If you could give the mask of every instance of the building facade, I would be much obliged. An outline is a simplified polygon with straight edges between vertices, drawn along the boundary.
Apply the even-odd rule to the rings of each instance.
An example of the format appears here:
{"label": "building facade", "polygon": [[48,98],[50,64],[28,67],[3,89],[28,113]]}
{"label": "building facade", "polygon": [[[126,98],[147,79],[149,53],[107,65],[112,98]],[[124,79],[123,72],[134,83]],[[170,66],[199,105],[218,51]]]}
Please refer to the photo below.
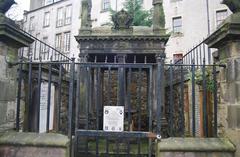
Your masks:
{"label": "building facade", "polygon": [[[168,33],[172,34],[166,48],[167,59],[168,61],[173,59],[173,55],[177,54],[180,55],[185,53],[192,47],[197,44],[215,30],[220,23],[229,15],[231,14],[230,10],[224,5],[220,4],[222,0],[199,0],[195,1],[187,0],[163,0],[163,4],[165,15],[166,23],[165,27]],[[75,57],[79,54],[78,45],[74,36],[78,35],[81,21],[81,0],[31,0],[30,7],[30,11],[25,13],[24,24],[24,29],[33,35],[71,57]],[[92,1],[92,26],[96,27],[104,25],[110,21],[110,16],[109,9],[111,8],[118,11],[122,9],[124,0],[100,0],[96,1]],[[152,9],[152,0],[144,0],[143,3],[145,9]]]}

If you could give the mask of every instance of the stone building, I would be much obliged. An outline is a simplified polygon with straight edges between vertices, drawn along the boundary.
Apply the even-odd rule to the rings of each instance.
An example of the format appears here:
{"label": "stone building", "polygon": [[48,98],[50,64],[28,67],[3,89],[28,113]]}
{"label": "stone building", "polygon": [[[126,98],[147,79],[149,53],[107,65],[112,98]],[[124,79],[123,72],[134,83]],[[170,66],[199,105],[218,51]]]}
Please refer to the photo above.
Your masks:
{"label": "stone building", "polygon": [[[232,12],[224,5],[220,4],[222,0],[212,0],[207,2],[198,0],[193,3],[186,0],[163,0],[163,5],[166,19],[166,23],[165,27],[168,33],[173,33],[168,43],[166,48],[167,60],[172,60],[174,54],[184,54],[195,45],[205,38],[218,27],[217,26]],[[77,0],[31,0],[30,11],[25,13],[24,24],[25,30],[29,32],[33,35],[56,48],[69,55],[70,57],[78,55],[78,45],[74,38],[78,33],[80,26],[81,1]],[[100,0],[92,2],[92,26],[94,27],[101,26],[109,22],[110,18],[109,8],[111,7],[114,10],[120,10],[123,6],[122,4],[125,0]],[[152,8],[152,0],[143,0],[144,8],[148,10]]]}

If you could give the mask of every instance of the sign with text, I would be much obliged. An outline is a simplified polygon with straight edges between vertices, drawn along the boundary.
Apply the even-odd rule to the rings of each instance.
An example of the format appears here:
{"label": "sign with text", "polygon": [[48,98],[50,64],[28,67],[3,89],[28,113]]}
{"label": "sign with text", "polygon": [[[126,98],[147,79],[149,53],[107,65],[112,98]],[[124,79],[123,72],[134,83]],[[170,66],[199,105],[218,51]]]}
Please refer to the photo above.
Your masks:
{"label": "sign with text", "polygon": [[104,116],[103,114],[104,118],[103,129],[105,131],[116,132],[120,132],[124,131],[124,106],[104,106]]}

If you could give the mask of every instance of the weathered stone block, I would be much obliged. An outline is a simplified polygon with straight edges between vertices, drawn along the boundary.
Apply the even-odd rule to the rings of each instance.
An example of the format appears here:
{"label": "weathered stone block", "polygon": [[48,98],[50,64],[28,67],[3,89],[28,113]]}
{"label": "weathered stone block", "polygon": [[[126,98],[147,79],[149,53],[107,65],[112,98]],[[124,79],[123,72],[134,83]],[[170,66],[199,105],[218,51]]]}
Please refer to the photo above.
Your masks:
{"label": "weathered stone block", "polygon": [[168,138],[170,139],[165,139],[158,143],[157,150],[157,157],[234,157],[235,147],[228,139],[220,138]]}
{"label": "weathered stone block", "polygon": [[228,107],[228,127],[233,129],[240,128],[240,113],[239,115],[240,111],[240,105],[231,105],[229,106]]}
{"label": "weathered stone block", "polygon": [[5,80],[4,81],[0,80],[0,87],[1,91],[2,91],[4,92],[0,92],[0,101],[14,101],[16,98],[16,84],[14,82]]}
{"label": "weathered stone block", "polygon": [[3,157],[68,157],[69,155],[69,141],[67,137],[62,135],[56,134],[47,134],[25,133],[4,133],[0,138],[0,156]]}

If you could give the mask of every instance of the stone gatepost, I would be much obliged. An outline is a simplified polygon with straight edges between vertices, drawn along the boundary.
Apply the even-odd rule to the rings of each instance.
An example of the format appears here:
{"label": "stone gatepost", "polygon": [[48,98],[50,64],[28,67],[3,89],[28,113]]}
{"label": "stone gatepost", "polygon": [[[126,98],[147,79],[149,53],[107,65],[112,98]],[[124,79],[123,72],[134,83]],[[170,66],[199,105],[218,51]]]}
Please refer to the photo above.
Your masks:
{"label": "stone gatepost", "polygon": [[212,48],[217,48],[218,52],[214,54],[215,62],[221,64],[226,64],[226,68],[220,68],[219,81],[218,79],[219,85],[219,90],[220,96],[218,110],[218,129],[219,136],[223,137],[222,136],[230,138],[232,142],[236,145],[237,149],[236,156],[240,156],[240,13],[236,13],[227,18],[226,20],[219,29],[210,36],[205,42]]}
{"label": "stone gatepost", "polygon": [[1,88],[0,97],[0,132],[15,128],[16,110],[17,81],[17,68],[16,63],[18,60],[18,49],[22,47],[27,46],[31,43],[33,42],[33,40],[21,32],[19,30],[17,25],[11,20],[7,18],[6,18],[4,14],[0,13],[0,90]]}

